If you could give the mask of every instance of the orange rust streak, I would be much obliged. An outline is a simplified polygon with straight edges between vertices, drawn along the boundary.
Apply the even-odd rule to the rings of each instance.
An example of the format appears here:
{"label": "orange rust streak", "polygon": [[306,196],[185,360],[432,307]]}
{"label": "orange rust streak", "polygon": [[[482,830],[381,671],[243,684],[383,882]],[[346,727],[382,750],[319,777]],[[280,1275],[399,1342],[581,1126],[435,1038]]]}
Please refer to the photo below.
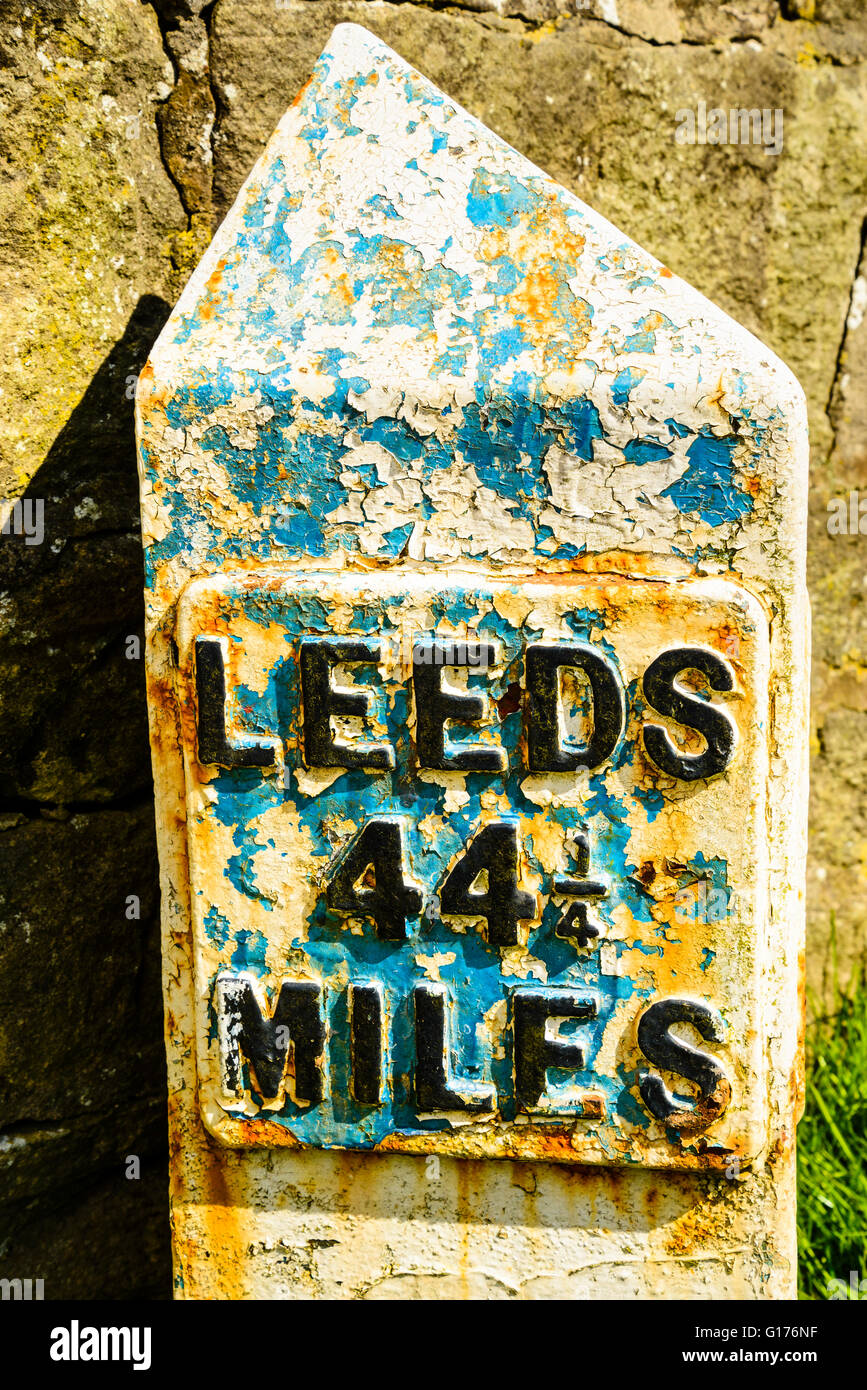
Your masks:
{"label": "orange rust streak", "polygon": [[218,292],[227,261],[225,257],[220,257],[216,267],[206,282],[205,291],[206,296],[201,302],[198,313],[201,320],[206,321],[213,319],[216,311]]}
{"label": "orange rust streak", "polygon": [[798,1024],[795,1058],[790,1085],[792,1096],[793,1115],[794,1125],[798,1124],[804,1113],[806,1084],[805,1075],[806,993],[806,953],[803,947],[799,950],[797,966]]}
{"label": "orange rust streak", "polygon": [[292,102],[290,108],[298,106],[301,102],[306,92],[310,86],[313,80],[312,75],[303,85]]}
{"label": "orange rust streak", "polygon": [[672,1224],[664,1229],[663,1243],[666,1253],[677,1256],[690,1256],[703,1248],[708,1249],[718,1247],[731,1220],[730,1205],[722,1200],[716,1201],[716,1192],[711,1192],[706,1200],[698,1202],[676,1218]]}

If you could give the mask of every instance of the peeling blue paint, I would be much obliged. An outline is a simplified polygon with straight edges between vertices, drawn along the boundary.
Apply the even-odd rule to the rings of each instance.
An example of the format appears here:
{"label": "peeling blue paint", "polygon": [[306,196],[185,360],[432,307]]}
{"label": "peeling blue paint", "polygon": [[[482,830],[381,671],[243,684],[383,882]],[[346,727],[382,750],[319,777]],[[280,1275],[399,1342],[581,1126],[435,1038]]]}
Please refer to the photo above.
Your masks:
{"label": "peeling blue paint", "polygon": [[[488,159],[492,137],[404,66],[380,54],[369,74],[332,78],[333,58],[326,53],[294,110],[293,144],[255,176],[191,301],[171,321],[162,343],[177,371],[142,426],[140,458],[157,516],[146,536],[146,575],[150,593],[175,586],[167,606],[191,576],[274,565],[293,580],[284,588],[254,590],[230,579],[208,621],[239,646],[232,619],[256,625],[256,639],[279,644],[280,658],[232,688],[227,711],[237,734],[280,738],[281,776],[244,767],[206,773],[207,795],[187,808],[192,860],[199,831],[220,847],[211,895],[198,889],[193,906],[211,981],[228,964],[272,985],[282,970],[324,982],[329,1027],[326,1099],[312,1111],[291,1101],[255,1116],[319,1145],[371,1146],[394,1134],[449,1129],[449,1118],[419,1119],[410,1080],[415,1061],[412,986],[435,976],[454,998],[452,1065],[464,1075],[496,1083],[502,1120],[515,1119],[511,1027],[501,1027],[503,1054],[492,1054],[477,1026],[528,980],[586,990],[599,1005],[596,1019],[578,1027],[587,1066],[548,1083],[568,1122],[579,1113],[563,1086],[601,1093],[606,1114],[586,1129],[611,1155],[624,1138],[613,1118],[647,1129],[634,1068],[597,1069],[601,1037],[658,989],[660,962],[681,951],[670,980],[701,967],[714,987],[716,950],[698,944],[664,918],[671,883],[729,893],[723,858],[644,856],[638,846],[663,844],[671,781],[649,767],[640,742],[645,709],[638,678],[626,683],[627,724],[604,767],[578,775],[560,799],[533,786],[525,764],[524,717],[511,692],[522,685],[524,647],[544,632],[529,616],[523,626],[487,602],[491,574],[508,574],[513,613],[527,574],[546,582],[609,552],[640,551],[649,589],[669,562],[732,565],[731,534],[752,511],[761,451],[780,417],[736,404],[750,389],[749,375],[712,376],[702,317],[671,310],[667,272],[629,242],[591,236],[592,215],[531,167]],[[381,684],[374,666],[357,665],[345,680],[371,692],[370,715],[396,751],[394,772],[339,771],[328,785],[301,766],[298,646],[301,636],[332,634],[334,609],[304,582],[320,560],[322,571],[394,572],[395,594],[348,606],[341,632],[395,635],[405,597],[400,572],[437,571],[439,595],[430,604],[431,630],[486,636],[502,651],[498,671],[468,678],[505,709],[487,730],[459,725],[447,735],[456,746],[496,740],[508,755],[505,775],[472,773],[449,786],[417,775],[408,684]],[[526,957],[510,962],[473,927],[463,932],[439,913],[436,894],[450,863],[491,813],[492,794],[524,825],[525,865],[540,882],[540,916],[531,926]],[[403,943],[379,940],[371,920],[358,927],[324,905],[323,886],[351,831],[375,814],[403,818],[412,877],[424,887],[426,906]],[[351,1100],[346,994],[348,980],[382,982],[389,1024],[387,1097],[376,1111]],[[552,890],[552,829],[586,833],[608,894],[592,907],[604,941],[588,949],[556,935],[564,907]],[[287,839],[275,824],[291,827],[294,881],[302,861],[319,894],[279,961],[288,897],[274,890]],[[616,661],[620,614],[574,603],[554,625]],[[410,114],[387,145],[368,112],[381,83]],[[345,179],[334,199],[324,170],[334,151],[365,178]],[[569,720],[590,722],[581,691],[566,701]],[[567,841],[559,873],[577,867]],[[488,578],[457,581],[464,568]],[[642,549],[643,527],[660,525]],[[445,198],[450,217],[432,216]]]}
{"label": "peeling blue paint", "polygon": [[[252,769],[221,772],[211,783],[215,796],[208,813],[231,830],[236,849],[225,869],[238,893],[267,906],[257,881],[256,858],[275,844],[258,829],[262,813],[279,806],[305,830],[321,882],[339,853],[332,826],[380,815],[403,817],[411,877],[425,887],[428,906],[403,943],[382,942],[367,918],[360,936],[349,929],[345,917],[326,908],[321,893],[305,927],[301,956],[326,987],[331,1028],[328,1047],[331,1084],[326,1100],[312,1112],[287,1099],[281,1111],[267,1110],[267,1118],[323,1145],[371,1146],[393,1132],[449,1128],[446,1117],[419,1120],[408,1085],[414,1058],[412,987],[430,977],[416,956],[453,955],[453,961],[440,960],[438,976],[454,996],[453,1064],[467,1076],[494,1081],[501,1096],[500,1118],[514,1119],[511,1052],[493,1059],[479,1044],[475,1026],[522,981],[504,970],[502,953],[473,928],[464,933],[437,914],[436,891],[452,858],[467,844],[484,820],[483,798],[494,787],[502,788],[514,813],[530,820],[544,813],[524,793],[520,713],[509,714],[496,724],[497,741],[507,750],[510,768],[505,776],[472,772],[463,779],[468,800],[457,810],[446,810],[446,786],[418,779],[409,756],[407,690],[401,683],[380,690],[375,665],[360,665],[353,674],[356,683],[371,691],[371,717],[384,722],[385,736],[398,750],[394,773],[344,771],[325,789],[307,796],[297,779],[300,698],[289,655],[273,666],[262,694],[240,685],[234,704],[245,732],[279,734],[286,748],[286,775],[282,781]],[[601,1078],[594,1070],[594,1055],[617,1006],[634,995],[646,998],[651,987],[626,975],[606,974],[599,952],[583,952],[554,932],[563,909],[554,899],[550,879],[536,853],[531,829],[524,840],[528,868],[542,880],[542,916],[530,929],[529,953],[545,967],[548,985],[589,988],[598,1002],[598,1017],[580,1029],[588,1063],[582,1072],[552,1080],[549,1093],[566,1114],[580,1102],[569,1098],[591,1085],[613,1111],[622,1104],[618,1080]],[[617,955],[627,947],[658,951],[641,933],[654,922],[648,900],[636,885],[626,798],[611,794],[604,770],[589,777],[584,805],[563,806],[548,814],[569,830],[585,829],[592,837],[598,864],[610,881],[610,896],[597,910],[607,930],[624,907],[635,924],[633,939],[613,943]],[[393,1081],[385,1104],[374,1112],[350,1099],[347,1031],[344,1018],[346,978],[380,980],[388,1005]],[[523,651],[535,633],[518,627],[490,608],[478,622],[486,591],[449,585],[432,597],[434,621],[496,639],[502,656],[498,672],[471,675],[470,688],[486,688],[492,702],[522,676]],[[232,628],[232,610],[267,628],[279,623],[292,650],[303,636],[332,634],[327,608],[312,593],[238,589],[225,597],[224,619]],[[223,914],[213,906],[203,914],[204,927],[216,946],[232,940],[231,964],[266,977],[265,938],[242,928],[232,932]],[[398,632],[406,598],[398,593],[353,609],[349,630],[361,634]],[[601,611],[576,609],[568,615],[576,635],[613,655]],[[485,737],[478,727],[454,730],[453,741],[473,745]],[[634,755],[634,741],[626,740],[618,755],[618,766]],[[434,836],[420,826],[431,815],[441,818],[441,827]]]}

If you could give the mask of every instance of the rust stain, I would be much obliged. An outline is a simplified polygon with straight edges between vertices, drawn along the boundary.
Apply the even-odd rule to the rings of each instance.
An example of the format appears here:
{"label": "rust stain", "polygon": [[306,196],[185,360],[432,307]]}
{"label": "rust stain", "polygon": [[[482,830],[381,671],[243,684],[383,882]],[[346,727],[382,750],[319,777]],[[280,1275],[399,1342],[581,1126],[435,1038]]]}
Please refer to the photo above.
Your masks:
{"label": "rust stain", "polygon": [[206,281],[204,296],[197,307],[197,314],[204,321],[211,321],[215,316],[218,299],[218,292],[227,262],[227,257],[221,257],[212,273]]}
{"label": "rust stain", "polygon": [[792,1099],[793,1124],[798,1125],[804,1113],[806,1084],[805,1071],[806,993],[806,951],[803,944],[798,952],[797,971],[797,1003],[798,1015],[796,1048],[790,1083],[790,1092]]}
{"label": "rust stain", "polygon": [[311,76],[300,89],[291,104],[291,107],[297,107],[302,101],[314,78]]}
{"label": "rust stain", "polygon": [[690,1256],[703,1249],[718,1247],[722,1243],[726,1229],[731,1223],[731,1210],[720,1194],[718,1199],[714,1201],[715,1193],[708,1199],[697,1203],[675,1218],[673,1222],[663,1228],[663,1247],[667,1254],[678,1256]]}
{"label": "rust stain", "polygon": [[592,317],[589,305],[572,291],[567,282],[578,265],[586,243],[583,235],[574,230],[556,196],[547,194],[517,227],[494,227],[487,232],[482,243],[482,255],[493,266],[503,257],[522,267],[524,276],[510,297],[510,311],[520,323],[523,331],[537,349],[542,349],[546,362],[549,357],[559,357],[555,344],[562,335],[568,336],[571,351],[579,351],[590,338]]}

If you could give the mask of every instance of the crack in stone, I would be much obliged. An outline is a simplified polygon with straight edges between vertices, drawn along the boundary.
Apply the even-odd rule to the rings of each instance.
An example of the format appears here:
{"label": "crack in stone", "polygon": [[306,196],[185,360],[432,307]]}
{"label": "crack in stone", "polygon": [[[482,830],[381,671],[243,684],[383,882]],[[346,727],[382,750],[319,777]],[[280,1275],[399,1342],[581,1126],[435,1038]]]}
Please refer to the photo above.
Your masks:
{"label": "crack in stone", "polygon": [[[63,801],[51,801],[21,796],[0,799],[0,816],[19,816],[29,821],[42,820],[53,820],[63,822],[78,814],[93,814],[104,811],[117,812],[128,812],[153,807],[153,789],[150,783],[145,786],[140,786],[122,796],[109,798],[105,800],[91,799]],[[23,822],[19,821],[12,825],[0,828],[0,832],[12,830]]]}
{"label": "crack in stone", "polygon": [[815,0],[778,0],[779,16],[785,22],[812,20],[815,16]]}
{"label": "crack in stone", "polygon": [[[809,6],[800,0],[777,0],[778,8],[757,31],[734,34],[728,38],[693,38],[685,35],[677,39],[662,39],[636,32],[620,22],[615,5],[606,5],[603,0],[595,0],[599,8],[592,14],[585,8],[565,7],[547,15],[532,12],[518,4],[511,8],[505,0],[502,8],[485,0],[390,0],[390,3],[422,11],[463,16],[490,30],[492,20],[519,26],[519,32],[543,40],[561,31],[568,22],[579,21],[588,26],[600,26],[618,33],[625,38],[653,48],[672,48],[687,47],[719,52],[748,44],[762,45],[762,39],[779,23],[809,23],[815,16],[804,12]],[[844,59],[831,53],[815,52],[814,61],[836,67],[860,67],[862,59]],[[351,21],[363,23],[363,15],[352,14]],[[299,7],[319,0],[295,0]],[[212,0],[208,13],[215,8],[216,0]]]}
{"label": "crack in stone", "polygon": [[843,376],[847,345],[857,283],[867,255],[867,215],[862,221],[858,252],[856,258],[841,336],[836,355],[833,375],[825,407],[825,414],[829,424],[831,435],[831,441],[825,462],[830,462],[836,452],[838,432],[835,416],[840,393],[840,383]]}
{"label": "crack in stone", "polygon": [[[111,1119],[115,1116],[128,1113],[128,1108],[120,1101],[107,1107],[80,1110],[64,1115],[60,1119],[24,1117],[17,1119],[0,1129],[0,1152],[4,1141],[26,1140],[32,1137],[53,1136],[65,1137],[69,1132],[69,1127],[81,1121],[99,1124]],[[161,1091],[154,1091],[137,1099],[137,1104],[152,1107],[162,1104],[164,1097]]]}
{"label": "crack in stone", "polygon": [[759,41],[756,35],[734,37],[728,40],[719,39],[709,40],[682,37],[676,40],[664,40],[640,34],[601,16],[586,16],[588,23],[601,25],[616,32],[629,39],[656,48],[675,48],[684,47],[705,48],[713,50],[720,50],[728,44],[733,45],[750,41]]}
{"label": "crack in stone", "polygon": [[[534,17],[518,9],[505,13],[493,6],[469,3],[464,0],[392,0],[392,3],[422,11],[432,11],[438,13],[459,13],[488,27],[485,22],[495,18],[506,22],[513,21],[527,34],[540,34],[544,32],[553,32],[552,26],[559,27],[564,21],[586,16],[576,10],[560,12],[545,19]],[[306,0],[306,3],[316,3],[316,0]]]}
{"label": "crack in stone", "polygon": [[226,104],[222,99],[214,78],[211,64],[212,42],[212,26],[218,0],[212,0],[201,12],[201,17],[204,22],[207,36],[208,48],[208,55],[206,63],[205,75],[214,105],[214,117],[211,127],[209,137],[212,179],[215,167],[217,128],[226,112]]}
{"label": "crack in stone", "polygon": [[[598,25],[619,33],[624,37],[655,48],[677,48],[682,46],[720,50],[727,44],[735,45],[760,41],[758,34],[737,35],[729,39],[697,39],[684,36],[678,39],[659,39],[631,30],[605,13],[590,13],[583,9],[565,9],[545,19],[534,17],[517,8],[505,14],[495,6],[464,0],[390,0],[393,4],[442,13],[459,13],[482,23],[489,17],[518,22],[528,34],[552,35],[570,21],[578,21],[590,25]],[[316,3],[318,0],[302,0],[303,3]]]}
{"label": "crack in stone", "polygon": [[[215,124],[221,106],[211,73],[211,19],[217,0],[201,6],[196,0],[149,0],[156,17],[164,51],[174,73],[174,84],[167,98],[159,105],[156,122],[161,162],[180,198],[186,217],[185,235],[197,242],[205,220],[210,230],[213,211],[212,195]],[[197,29],[201,30],[205,53],[202,57],[197,41]],[[204,250],[204,244],[198,247],[198,255]]]}
{"label": "crack in stone", "polygon": [[[164,54],[170,63],[174,74],[174,85],[172,90],[158,108],[161,111],[166,109],[177,86],[179,78],[179,66],[167,43],[168,20],[158,0],[151,0],[151,7],[153,8],[160,34]],[[158,118],[155,123],[161,162],[168,177],[178,194],[187,222],[187,231],[192,228],[192,215],[187,208],[185,190],[171,169],[166,150],[166,138],[162,124]]]}

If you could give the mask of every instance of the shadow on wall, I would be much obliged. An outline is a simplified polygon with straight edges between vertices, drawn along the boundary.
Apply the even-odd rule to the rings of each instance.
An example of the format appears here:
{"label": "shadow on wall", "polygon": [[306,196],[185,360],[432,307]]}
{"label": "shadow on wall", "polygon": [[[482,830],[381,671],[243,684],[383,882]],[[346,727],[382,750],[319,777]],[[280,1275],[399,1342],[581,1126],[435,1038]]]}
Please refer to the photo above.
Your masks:
{"label": "shadow on wall", "polygon": [[144,296],[39,469],[0,541],[0,712],[4,737],[0,743],[0,1277],[44,1279],[44,1298],[159,1297],[170,1295],[165,1078],[159,960],[158,883],[143,660],[143,577],[133,419],[135,378],[171,307],[158,297]]}

